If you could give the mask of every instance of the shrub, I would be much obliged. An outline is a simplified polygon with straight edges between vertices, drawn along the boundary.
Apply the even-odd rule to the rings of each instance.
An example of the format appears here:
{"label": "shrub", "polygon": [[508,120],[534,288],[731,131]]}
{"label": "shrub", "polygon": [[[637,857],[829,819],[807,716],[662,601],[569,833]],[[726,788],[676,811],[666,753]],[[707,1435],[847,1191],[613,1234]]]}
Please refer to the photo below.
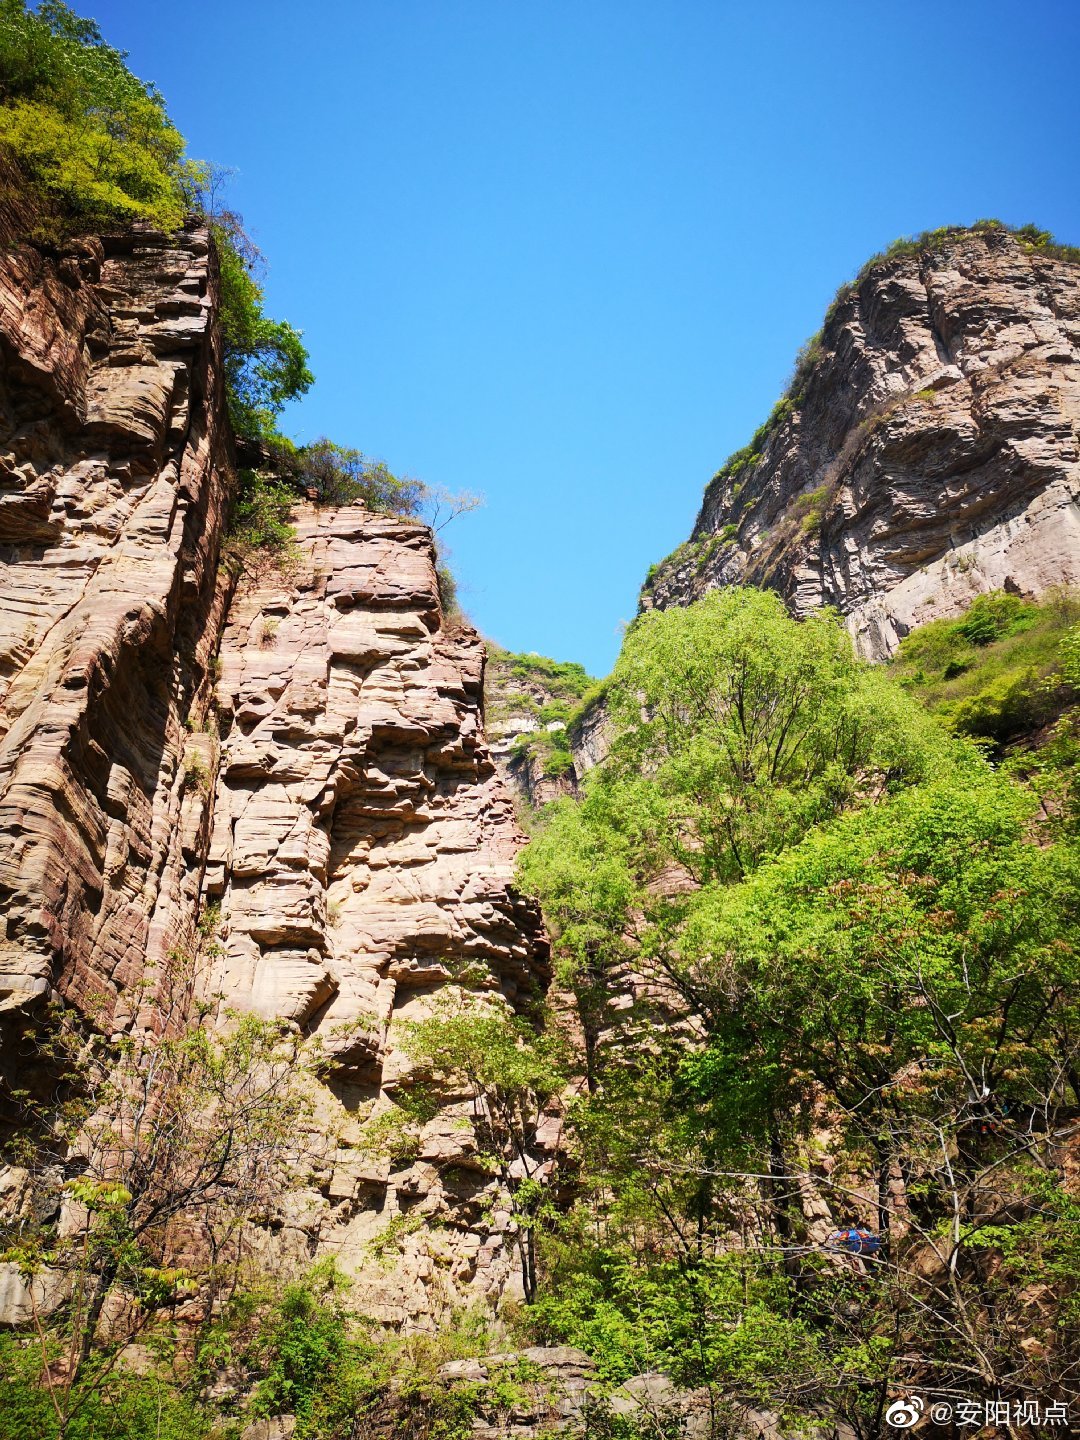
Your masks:
{"label": "shrub", "polygon": [[971,604],[963,619],[956,624],[956,632],[975,645],[984,646],[1005,635],[1018,633],[1031,627],[1039,617],[1038,607],[1004,591],[993,591],[977,596]]}
{"label": "shrub", "polygon": [[170,121],[160,94],[126,68],[125,54],[106,44],[96,24],[75,14],[62,0],[43,0],[34,13],[27,10],[25,0],[2,0],[0,7],[0,136],[29,178],[51,203],[58,229],[101,227],[146,218],[168,231],[179,226],[205,168],[184,160],[184,140]]}
{"label": "shrub", "polygon": [[265,551],[282,557],[291,551],[295,543],[296,533],[291,523],[292,510],[297,500],[294,492],[281,480],[250,470],[240,471],[238,488],[230,528],[231,548],[242,558],[251,551]]}
{"label": "shrub", "polygon": [[296,452],[298,476],[318,504],[337,505],[359,502],[378,512],[412,517],[418,513],[426,494],[426,488],[420,480],[394,477],[384,462],[370,459],[359,450],[340,446],[324,437]]}
{"label": "shrub", "polygon": [[452,616],[459,612],[457,581],[448,565],[444,563],[437,566],[437,576],[439,600],[444,617]]}
{"label": "shrub", "polygon": [[216,242],[220,269],[221,301],[220,313],[224,351],[224,363],[230,419],[237,434],[255,438],[276,436],[275,421],[286,403],[307,392],[314,378],[308,366],[308,355],[300,334],[286,321],[274,321],[264,314],[264,292],[256,277],[262,259],[233,215],[216,218],[211,227]]}
{"label": "shrub", "polygon": [[1037,729],[1059,715],[1068,695],[1067,635],[1078,614],[1077,601],[1065,593],[1037,604],[999,590],[978,596],[960,619],[935,621],[923,626],[904,639],[890,665],[893,674],[953,731],[1001,744]]}

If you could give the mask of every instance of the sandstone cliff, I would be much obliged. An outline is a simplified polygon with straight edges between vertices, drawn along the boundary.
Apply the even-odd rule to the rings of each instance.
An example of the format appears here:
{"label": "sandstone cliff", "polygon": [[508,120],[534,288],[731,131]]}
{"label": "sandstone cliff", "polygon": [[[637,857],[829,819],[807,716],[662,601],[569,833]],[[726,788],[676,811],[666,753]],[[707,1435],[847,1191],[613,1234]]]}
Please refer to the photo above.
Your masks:
{"label": "sandstone cliff", "polygon": [[[354,1303],[393,1326],[430,1327],[451,1307],[482,1297],[493,1307],[518,1284],[512,1208],[479,1151],[465,1098],[445,1093],[407,1161],[366,1143],[364,1128],[413,1083],[394,1027],[423,1015],[450,980],[517,1005],[545,988],[547,950],[538,913],[511,888],[520,835],[482,734],[483,645],[469,627],[444,625],[429,530],[352,505],[334,511],[298,506],[296,544],[286,566],[222,563],[222,547],[235,474],[222,385],[216,264],[209,234],[197,228],[172,237],[137,228],[126,235],[78,240],[59,254],[13,244],[0,257],[0,1004],[4,1077],[9,1087],[45,1088],[52,1082],[36,1040],[50,999],[106,1034],[156,1030],[169,956],[201,952],[213,964],[201,980],[213,1025],[244,1009],[300,1029],[318,1066],[311,1157],[272,1213],[254,1219],[251,1246],[279,1271],[328,1251],[358,1278]],[[25,1299],[10,1266],[0,1284],[16,1318]]]}
{"label": "sandstone cliff", "polygon": [[1080,582],[1080,453],[1076,437],[1080,415],[1080,266],[998,229],[939,233],[909,252],[880,261],[840,294],[774,417],[710,482],[691,539],[652,573],[641,596],[644,608],[686,604],[718,585],[755,584],[779,590],[799,615],[826,604],[841,610],[861,652],[874,659],[887,656],[910,629],[932,619],[955,616],[980,592],[1003,588],[1029,594]]}
{"label": "sandstone cliff", "polygon": [[[380,1119],[412,1084],[412,1065],[395,1039],[401,1025],[423,1018],[448,982],[500,995],[512,1005],[536,996],[547,982],[546,947],[535,908],[512,890],[513,863],[522,838],[481,732],[483,646],[469,626],[442,627],[431,534],[425,526],[350,508],[297,511],[297,556],[284,574],[276,570],[240,586],[222,638],[217,713],[223,730],[206,893],[220,899],[220,956],[208,986],[223,1004],[298,1023],[319,1044],[325,1085],[318,1104],[324,1128],[338,1143],[313,1188],[291,1197],[281,1247],[332,1254],[359,1279],[354,1301],[368,1314],[392,1324],[423,1327],[479,1296],[494,1306],[519,1287],[511,1213],[480,1153],[466,1099],[450,1097],[422,1131],[414,1156],[399,1162],[365,1144],[364,1122]],[[542,1165],[545,1135],[533,1139]],[[401,1237],[383,1254],[387,1234]]]}
{"label": "sandstone cliff", "polygon": [[78,242],[55,260],[25,246],[0,255],[0,469],[0,906],[0,1003],[17,1017],[32,998],[52,991],[116,1029],[131,1024],[145,997],[138,984],[171,947],[185,943],[194,921],[201,872],[182,852],[181,813],[195,854],[207,829],[205,805],[191,805],[183,783],[184,720],[203,695],[229,584],[217,568],[228,481],[218,340],[212,323],[216,278],[206,232],[195,230],[173,239],[148,231]]}

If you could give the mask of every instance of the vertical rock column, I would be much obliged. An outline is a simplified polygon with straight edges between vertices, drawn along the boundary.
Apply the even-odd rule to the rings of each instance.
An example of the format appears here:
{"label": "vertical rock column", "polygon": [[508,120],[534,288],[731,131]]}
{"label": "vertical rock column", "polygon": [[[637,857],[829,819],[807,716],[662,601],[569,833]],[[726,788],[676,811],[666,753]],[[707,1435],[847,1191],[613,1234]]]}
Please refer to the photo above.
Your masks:
{"label": "vertical rock column", "polygon": [[511,889],[513,861],[522,839],[482,735],[482,645],[469,626],[442,626],[430,531],[353,506],[331,511],[302,510],[297,517],[299,560],[290,571],[242,581],[223,636],[218,702],[223,738],[207,892],[221,903],[220,956],[211,984],[222,1006],[290,1020],[310,1034],[324,1055],[319,1112],[338,1145],[316,1187],[290,1200],[285,1228],[268,1246],[297,1256],[332,1252],[358,1277],[352,1300],[372,1316],[405,1328],[434,1325],[449,1306],[482,1297],[494,1301],[514,1285],[513,1229],[505,1199],[479,1159],[465,1104],[451,1099],[423,1131],[418,1154],[401,1163],[364,1147],[364,1127],[410,1088],[413,1070],[396,1040],[401,1022],[421,1018],[467,967],[469,988],[491,991],[514,1005],[545,986],[547,949],[536,909]]}
{"label": "vertical rock column", "polygon": [[[172,237],[140,228],[122,236],[79,239],[55,260],[26,245],[0,252],[0,1008],[10,1032],[30,1021],[41,998],[56,993],[103,1025],[122,1030],[149,999],[140,983],[154,964],[189,942],[208,835],[208,786],[192,785],[184,756],[196,740],[184,729],[201,695],[226,596],[217,579],[217,556],[229,474],[219,347],[215,326],[216,275],[205,230]],[[4,1062],[14,1064],[17,1047],[7,1044]]]}

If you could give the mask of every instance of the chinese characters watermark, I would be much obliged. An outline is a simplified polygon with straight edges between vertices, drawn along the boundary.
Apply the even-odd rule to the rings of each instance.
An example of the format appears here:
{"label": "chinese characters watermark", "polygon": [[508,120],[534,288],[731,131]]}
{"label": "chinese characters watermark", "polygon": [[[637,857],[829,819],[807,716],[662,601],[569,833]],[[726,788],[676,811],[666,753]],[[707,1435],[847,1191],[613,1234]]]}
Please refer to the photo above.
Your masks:
{"label": "chinese characters watermark", "polygon": [[1032,1399],[965,1399],[928,1402],[920,1396],[910,1396],[892,1401],[885,1413],[886,1422],[895,1429],[909,1429],[918,1424],[925,1414],[936,1425],[951,1424],[959,1428],[980,1429],[987,1426],[1010,1425],[1034,1428],[1068,1428],[1070,1421],[1069,1408],[1066,1402]]}

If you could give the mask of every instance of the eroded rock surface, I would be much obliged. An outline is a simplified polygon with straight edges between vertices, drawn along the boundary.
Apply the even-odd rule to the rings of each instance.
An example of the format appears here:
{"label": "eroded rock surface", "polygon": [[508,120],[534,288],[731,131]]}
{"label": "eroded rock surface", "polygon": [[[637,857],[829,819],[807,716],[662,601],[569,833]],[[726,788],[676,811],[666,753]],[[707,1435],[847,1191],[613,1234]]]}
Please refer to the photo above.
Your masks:
{"label": "eroded rock surface", "polygon": [[1080,265],[1030,249],[1004,232],[959,232],[944,244],[877,264],[830,312],[798,405],[770,431],[756,459],[719,473],[707,490],[691,541],[661,566],[642,592],[645,608],[689,603],[713,587],[735,584],[763,585],[780,591],[799,615],[826,604],[841,610],[861,652],[874,659],[889,655],[909,629],[933,619],[958,615],[977,593],[1002,587],[1026,595],[1080,582]]}
{"label": "eroded rock surface", "polygon": [[370,1123],[389,1112],[414,1083],[413,1066],[398,1040],[402,1026],[426,1016],[450,986],[491,993],[515,1008],[547,984],[546,947],[537,910],[512,890],[513,863],[522,838],[482,734],[482,644],[470,628],[442,629],[430,532],[412,522],[376,516],[355,505],[334,511],[301,510],[297,518],[300,559],[290,572],[242,584],[223,635],[217,696],[223,735],[207,889],[221,900],[220,957],[211,983],[223,1006],[294,1021],[322,1048],[325,1087],[318,1101],[325,1130],[340,1136],[340,1148],[323,1168],[320,1188],[294,1200],[294,1244],[332,1253],[360,1279],[353,1298],[369,1315],[406,1328],[430,1325],[451,1306],[482,1295],[493,1303],[516,1286],[515,1228],[504,1196],[482,1159],[466,1098],[449,1096],[423,1130],[413,1156],[396,1162],[372,1146]]}
{"label": "eroded rock surface", "polygon": [[218,582],[217,557],[229,476],[218,339],[213,322],[217,276],[206,231],[191,230],[173,238],[138,228],[121,237],[81,239],[55,259],[21,245],[0,252],[0,1002],[13,1030],[25,1023],[36,999],[55,992],[105,1027],[124,1028],[149,996],[138,987],[147,970],[190,936],[200,875],[192,861],[207,826],[206,800],[185,781],[186,717],[198,705],[227,587]]}

